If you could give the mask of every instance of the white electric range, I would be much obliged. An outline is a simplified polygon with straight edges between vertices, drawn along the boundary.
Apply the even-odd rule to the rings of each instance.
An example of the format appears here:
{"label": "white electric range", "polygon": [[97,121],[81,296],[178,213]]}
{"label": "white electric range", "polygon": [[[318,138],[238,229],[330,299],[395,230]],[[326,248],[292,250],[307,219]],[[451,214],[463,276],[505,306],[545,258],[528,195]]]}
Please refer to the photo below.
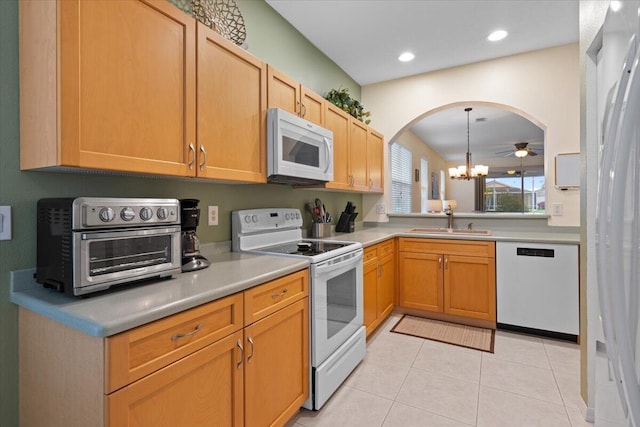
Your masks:
{"label": "white electric range", "polygon": [[310,327],[311,347],[310,398],[303,406],[308,409],[320,409],[365,356],[366,351],[365,328],[363,324],[363,252],[361,243],[302,238],[302,215],[298,209],[283,208],[242,210],[232,212],[232,250],[237,251],[306,258],[310,261]]}

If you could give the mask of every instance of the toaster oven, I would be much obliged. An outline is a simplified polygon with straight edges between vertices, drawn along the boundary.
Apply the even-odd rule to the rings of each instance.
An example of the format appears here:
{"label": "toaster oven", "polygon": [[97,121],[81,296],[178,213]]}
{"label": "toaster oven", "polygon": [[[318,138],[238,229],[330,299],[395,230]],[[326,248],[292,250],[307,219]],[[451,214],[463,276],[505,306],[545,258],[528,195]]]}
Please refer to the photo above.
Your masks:
{"label": "toaster oven", "polygon": [[178,199],[114,198],[81,198],[51,198],[39,200],[37,206],[37,252],[36,281],[46,287],[77,296],[105,290],[113,286],[156,278],[169,277],[181,271],[180,208]]}

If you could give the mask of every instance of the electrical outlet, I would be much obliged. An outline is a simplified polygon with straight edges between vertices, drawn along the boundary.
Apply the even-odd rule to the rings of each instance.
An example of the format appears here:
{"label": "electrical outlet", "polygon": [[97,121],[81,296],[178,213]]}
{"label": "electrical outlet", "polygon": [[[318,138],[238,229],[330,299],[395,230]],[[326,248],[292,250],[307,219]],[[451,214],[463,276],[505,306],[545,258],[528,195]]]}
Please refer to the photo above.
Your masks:
{"label": "electrical outlet", "polygon": [[563,214],[563,204],[561,203],[552,203],[552,215],[555,216],[562,216]]}
{"label": "electrical outlet", "polygon": [[209,226],[213,226],[218,225],[218,206],[208,206],[208,224]]}
{"label": "electrical outlet", "polygon": [[12,240],[11,228],[12,230],[11,221],[11,206],[0,206],[0,240]]}
{"label": "electrical outlet", "polygon": [[376,214],[385,214],[386,212],[386,205],[383,203],[379,203],[377,204],[376,205]]}

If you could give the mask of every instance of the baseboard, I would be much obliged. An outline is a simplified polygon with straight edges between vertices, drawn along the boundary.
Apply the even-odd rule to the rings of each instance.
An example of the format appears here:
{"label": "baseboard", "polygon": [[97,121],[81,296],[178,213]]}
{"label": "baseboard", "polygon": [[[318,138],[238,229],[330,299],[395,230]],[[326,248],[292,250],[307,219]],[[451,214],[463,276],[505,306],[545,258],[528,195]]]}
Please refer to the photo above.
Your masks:
{"label": "baseboard", "polygon": [[556,332],[537,329],[505,324],[501,323],[497,323],[497,328],[503,330],[508,330],[516,332],[556,339],[578,343],[578,336],[570,334]]}

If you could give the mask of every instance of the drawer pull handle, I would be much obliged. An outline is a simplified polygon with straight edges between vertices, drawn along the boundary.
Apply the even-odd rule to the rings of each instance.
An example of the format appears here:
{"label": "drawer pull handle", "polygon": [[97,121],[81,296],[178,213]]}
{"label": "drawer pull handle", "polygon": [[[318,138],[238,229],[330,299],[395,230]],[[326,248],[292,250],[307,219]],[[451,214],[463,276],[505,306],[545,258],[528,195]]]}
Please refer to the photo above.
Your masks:
{"label": "drawer pull handle", "polygon": [[287,293],[288,289],[284,289],[282,292],[274,294],[271,295],[272,299],[276,299],[280,297],[285,295]]}
{"label": "drawer pull handle", "polygon": [[254,342],[251,336],[250,335],[247,339],[248,341],[251,345],[251,354],[247,357],[247,361],[249,364],[254,354]]}
{"label": "drawer pull handle", "polygon": [[238,362],[237,363],[237,368],[238,370],[241,366],[243,362],[244,356],[244,349],[242,343],[242,342],[239,338],[237,341],[237,346],[240,350],[240,356],[241,356]]}
{"label": "drawer pull handle", "polygon": [[195,334],[201,330],[202,328],[202,324],[198,324],[194,329],[186,333],[181,333],[173,335],[171,338],[172,341],[176,341],[179,339],[191,336]]}

